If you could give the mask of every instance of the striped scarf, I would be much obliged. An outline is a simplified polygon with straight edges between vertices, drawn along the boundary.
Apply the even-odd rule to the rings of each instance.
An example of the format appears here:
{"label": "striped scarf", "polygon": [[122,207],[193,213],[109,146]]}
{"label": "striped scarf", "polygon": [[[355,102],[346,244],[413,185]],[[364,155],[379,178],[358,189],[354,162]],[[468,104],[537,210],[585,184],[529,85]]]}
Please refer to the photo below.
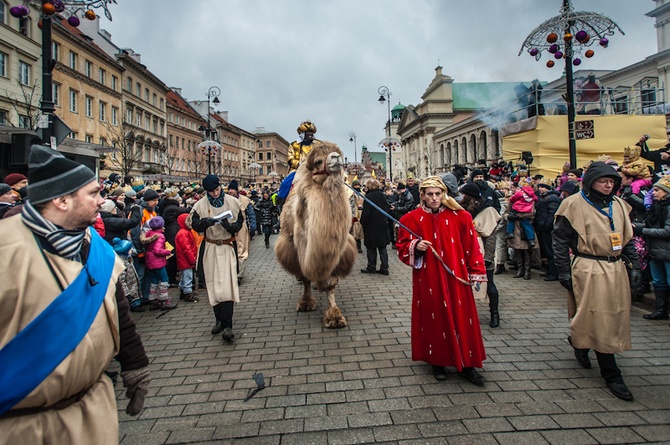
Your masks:
{"label": "striped scarf", "polygon": [[80,254],[87,229],[67,230],[60,228],[42,216],[32,205],[29,200],[24,205],[22,211],[22,217],[23,223],[35,233],[39,237],[45,238],[54,249],[59,256],[75,261],[80,261]]}

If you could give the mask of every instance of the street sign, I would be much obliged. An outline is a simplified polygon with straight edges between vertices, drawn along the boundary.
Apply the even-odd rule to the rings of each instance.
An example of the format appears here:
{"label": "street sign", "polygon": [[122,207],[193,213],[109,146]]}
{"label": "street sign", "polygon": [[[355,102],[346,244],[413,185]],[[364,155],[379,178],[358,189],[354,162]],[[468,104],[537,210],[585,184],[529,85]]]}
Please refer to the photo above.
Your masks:
{"label": "street sign", "polygon": [[[54,115],[42,115],[41,117],[48,119],[50,116],[51,120],[51,132],[53,136],[55,136],[58,145],[66,138],[68,137],[71,132],[71,130],[58,116]],[[44,141],[44,133],[43,128],[38,128],[36,131],[40,138]],[[47,141],[52,144],[51,140]]]}
{"label": "street sign", "polygon": [[593,120],[586,120],[584,121],[579,121],[575,122],[575,140],[591,139],[595,137],[594,122]]}

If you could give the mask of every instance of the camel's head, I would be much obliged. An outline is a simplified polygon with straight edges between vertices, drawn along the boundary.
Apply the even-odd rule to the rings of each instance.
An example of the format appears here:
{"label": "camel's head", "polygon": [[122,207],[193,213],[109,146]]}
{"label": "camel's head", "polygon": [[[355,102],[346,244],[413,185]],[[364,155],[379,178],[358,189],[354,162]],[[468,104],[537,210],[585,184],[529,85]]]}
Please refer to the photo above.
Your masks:
{"label": "camel's head", "polygon": [[343,168],[344,158],[342,152],[336,144],[321,141],[314,144],[306,160],[306,166],[315,178],[319,176],[327,177],[330,175],[340,175]]}

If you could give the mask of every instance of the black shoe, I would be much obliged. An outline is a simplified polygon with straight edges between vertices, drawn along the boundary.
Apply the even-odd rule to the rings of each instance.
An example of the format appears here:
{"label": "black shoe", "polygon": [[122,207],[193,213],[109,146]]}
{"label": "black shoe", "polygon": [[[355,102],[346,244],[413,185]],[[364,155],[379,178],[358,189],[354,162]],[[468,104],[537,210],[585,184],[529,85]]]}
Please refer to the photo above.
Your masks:
{"label": "black shoe", "polygon": [[441,366],[430,365],[432,366],[432,373],[435,379],[439,381],[443,381],[447,379],[447,373],[445,367]]}
{"label": "black shoe", "polygon": [[667,311],[662,311],[664,310],[657,309],[652,313],[643,315],[643,318],[649,320],[666,320],[670,319],[670,317]]}
{"label": "black shoe", "polygon": [[269,242],[266,242],[265,245],[266,248],[269,248],[270,246]]}
{"label": "black shoe", "polygon": [[553,281],[558,281],[558,277],[552,276],[546,276],[544,279],[544,281],[550,282]]}
{"label": "black shoe", "polygon": [[481,375],[473,368],[463,368],[463,371],[459,374],[461,377],[466,379],[472,383],[478,386],[482,386],[485,382],[485,378]]}
{"label": "black shoe", "polygon": [[575,348],[572,344],[571,336],[568,336],[568,343],[573,346],[575,357],[579,364],[585,369],[590,369],[592,366],[590,360],[588,356],[588,349],[583,349]]}
{"label": "black shoe", "polygon": [[531,273],[529,269],[527,269],[524,273],[523,277],[525,281],[526,280],[530,280],[531,278]]}
{"label": "black shoe", "polygon": [[490,327],[492,328],[496,328],[499,327],[499,321],[500,323],[499,314],[497,311],[491,313]]}
{"label": "black shoe", "polygon": [[371,269],[365,268],[366,269],[361,269],[361,273],[365,273],[369,274],[376,273],[376,271],[375,269]]}
{"label": "black shoe", "polygon": [[498,266],[497,264],[494,274],[500,274],[504,273],[506,269],[504,264],[499,264]]}
{"label": "black shoe", "polygon": [[376,272],[379,274],[388,276],[389,275],[389,271],[387,270],[381,270],[381,269]]}
{"label": "black shoe", "polygon": [[138,304],[140,305],[131,305],[130,307],[130,311],[133,312],[137,312],[142,313],[140,312],[145,312],[150,308],[146,305]]}
{"label": "black shoe", "polygon": [[215,326],[211,329],[211,333],[214,335],[215,335],[222,332],[222,325],[221,321],[216,321],[216,322]]}
{"label": "black shoe", "polygon": [[222,338],[227,341],[231,341],[234,337],[235,336],[233,331],[232,328],[228,327],[224,329],[223,330]]}
{"label": "black shoe", "polygon": [[545,277],[549,275],[545,272],[542,272],[538,275],[541,277]]}
{"label": "black shoe", "polygon": [[627,401],[633,401],[634,399],[633,395],[627,387],[624,382],[607,382],[608,387],[612,393],[614,395],[618,398]]}

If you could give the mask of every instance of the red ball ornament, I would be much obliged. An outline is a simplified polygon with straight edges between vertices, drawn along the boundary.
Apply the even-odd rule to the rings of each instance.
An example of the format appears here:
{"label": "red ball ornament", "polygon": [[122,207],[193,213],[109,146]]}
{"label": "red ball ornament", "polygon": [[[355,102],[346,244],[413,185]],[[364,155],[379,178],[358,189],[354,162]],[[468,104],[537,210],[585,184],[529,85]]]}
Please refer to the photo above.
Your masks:
{"label": "red ball ornament", "polygon": [[585,57],[590,58],[594,56],[595,52],[592,50],[590,49],[585,52]]}
{"label": "red ball ornament", "polygon": [[558,39],[558,35],[555,33],[550,33],[547,37],[547,42],[551,43],[555,43]]}
{"label": "red ball ornament", "polygon": [[550,61],[547,61],[546,65],[548,68],[552,68],[555,64],[556,63],[552,60],[548,60]]}

